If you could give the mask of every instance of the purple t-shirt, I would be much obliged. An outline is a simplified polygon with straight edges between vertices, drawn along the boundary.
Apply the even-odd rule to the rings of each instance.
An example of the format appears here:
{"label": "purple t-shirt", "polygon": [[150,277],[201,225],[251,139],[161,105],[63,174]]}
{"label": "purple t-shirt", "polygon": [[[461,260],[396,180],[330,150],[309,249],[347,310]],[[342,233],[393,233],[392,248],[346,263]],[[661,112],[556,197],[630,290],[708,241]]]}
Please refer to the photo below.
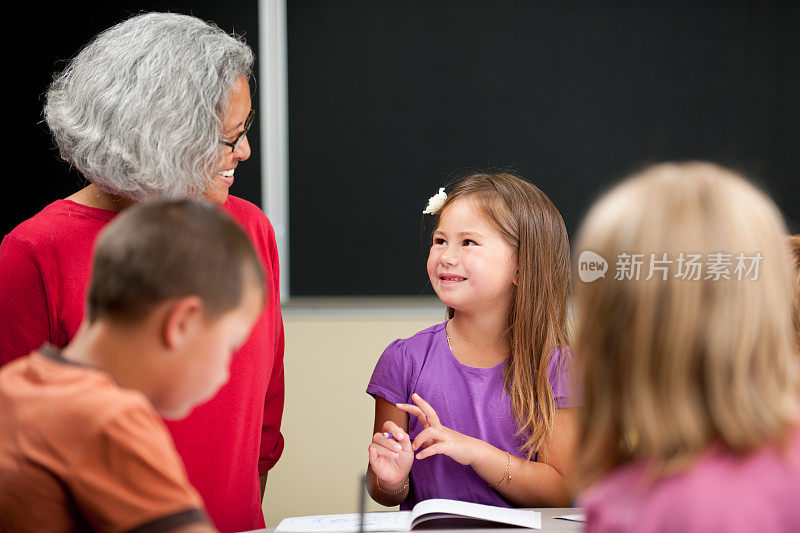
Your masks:
{"label": "purple t-shirt", "polygon": [[785,456],[774,446],[769,446],[741,458],[717,445],[708,451],[689,470],[659,480],[654,483],[646,481],[644,464],[640,462],[625,465],[612,472],[580,497],[580,504],[585,507],[587,532],[618,533],[626,532],[649,533],[672,531],[690,532],[748,532],[771,533],[800,531],[800,430],[792,436],[788,452]]}
{"label": "purple t-shirt", "polygon": [[[367,394],[382,397],[392,403],[413,403],[410,396],[416,392],[433,407],[443,425],[461,433],[481,440],[517,456],[522,455],[520,449],[526,440],[517,431],[509,396],[503,389],[503,364],[488,368],[469,367],[459,362],[448,347],[444,322],[426,329],[407,339],[399,339],[390,344],[380,357],[367,388]],[[504,498],[468,466],[461,465],[445,455],[436,455],[420,460],[414,460],[410,475],[410,490],[408,498],[401,504],[401,509],[410,509],[417,502],[433,498],[444,498],[499,506],[512,507],[512,503]],[[557,408],[573,406],[567,358],[557,349],[548,367],[549,378]],[[412,440],[424,429],[415,416],[410,416],[409,431]]]}

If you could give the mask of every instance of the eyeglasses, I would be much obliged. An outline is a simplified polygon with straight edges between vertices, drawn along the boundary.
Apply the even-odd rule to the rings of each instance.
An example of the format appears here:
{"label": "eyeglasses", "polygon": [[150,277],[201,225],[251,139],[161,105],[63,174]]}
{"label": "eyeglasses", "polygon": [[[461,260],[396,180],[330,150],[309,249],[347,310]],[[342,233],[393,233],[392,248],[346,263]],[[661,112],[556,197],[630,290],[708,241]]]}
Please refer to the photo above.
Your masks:
{"label": "eyeglasses", "polygon": [[243,131],[231,142],[223,140],[219,140],[219,143],[227,146],[231,147],[233,153],[236,150],[241,141],[245,136],[250,128],[254,119],[255,111],[252,107],[245,121]]}

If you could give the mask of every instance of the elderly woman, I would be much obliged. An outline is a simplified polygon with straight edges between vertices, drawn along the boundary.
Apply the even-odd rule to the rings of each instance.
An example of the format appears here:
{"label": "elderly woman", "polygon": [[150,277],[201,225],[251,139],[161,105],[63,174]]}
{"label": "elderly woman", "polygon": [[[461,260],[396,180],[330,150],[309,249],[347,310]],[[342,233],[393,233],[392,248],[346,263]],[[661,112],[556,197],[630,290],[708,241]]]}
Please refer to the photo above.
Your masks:
{"label": "elderly woman", "polygon": [[279,304],[277,250],[272,226],[257,206],[228,194],[237,165],[251,155],[246,133],[253,119],[249,83],[254,55],[244,42],[192,16],[151,13],[131,18],[101,33],[72,60],[48,90],[44,116],[64,159],[80,171],[91,184],[67,198],[56,201],[14,229],[0,244],[0,365],[24,355],[46,343],[64,347],[82,323],[93,243],[99,231],[126,206],[153,197],[204,197],[218,205],[246,230],[261,258],[267,287],[267,305],[244,346],[233,357],[229,382],[215,398],[181,421],[166,421],[193,485],[197,488],[215,525],[223,531],[263,528],[259,482],[280,457],[284,442],[279,430],[283,404],[283,329]]}

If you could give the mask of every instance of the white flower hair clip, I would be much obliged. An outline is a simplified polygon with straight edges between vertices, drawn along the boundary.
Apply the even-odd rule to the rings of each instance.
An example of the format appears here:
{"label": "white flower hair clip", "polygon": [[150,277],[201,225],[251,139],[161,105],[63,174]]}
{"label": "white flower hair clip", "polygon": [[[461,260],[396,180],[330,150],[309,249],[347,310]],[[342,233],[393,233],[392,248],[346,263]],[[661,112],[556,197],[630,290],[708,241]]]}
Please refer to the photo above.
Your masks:
{"label": "white flower hair clip", "polygon": [[441,208],[444,204],[447,199],[447,195],[445,192],[445,188],[439,188],[439,192],[433,196],[429,198],[428,203],[422,214],[436,214]]}

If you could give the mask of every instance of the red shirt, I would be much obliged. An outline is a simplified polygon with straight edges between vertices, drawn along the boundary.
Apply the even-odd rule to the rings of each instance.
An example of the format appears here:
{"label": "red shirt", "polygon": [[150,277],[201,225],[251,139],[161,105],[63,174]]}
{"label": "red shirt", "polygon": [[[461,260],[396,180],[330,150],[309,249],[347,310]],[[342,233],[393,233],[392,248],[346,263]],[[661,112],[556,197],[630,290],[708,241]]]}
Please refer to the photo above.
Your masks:
{"label": "red shirt", "polygon": [[[284,447],[280,427],[284,397],[283,359],[284,339],[280,307],[278,258],[273,229],[261,210],[251,203],[230,195],[222,208],[243,227],[261,259],[267,289],[267,303],[247,342],[232,358],[229,381],[212,400],[198,407],[184,420],[166,422],[192,483],[202,496],[211,519],[222,532],[264,528],[258,474],[267,472],[278,460]],[[61,348],[73,337],[83,318],[94,242],[98,233],[118,212],[88,207],[66,200],[58,200],[15,228],[0,244],[0,365],[32,352],[46,342]]]}

